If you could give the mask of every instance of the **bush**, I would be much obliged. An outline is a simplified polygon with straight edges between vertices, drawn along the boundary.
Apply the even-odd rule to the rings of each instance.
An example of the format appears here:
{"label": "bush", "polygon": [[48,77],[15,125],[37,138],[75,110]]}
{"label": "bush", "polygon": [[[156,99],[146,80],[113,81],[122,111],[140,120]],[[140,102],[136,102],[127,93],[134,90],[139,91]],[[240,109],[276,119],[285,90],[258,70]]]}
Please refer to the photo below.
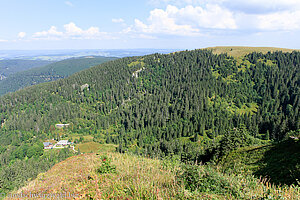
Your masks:
{"label": "bush", "polygon": [[218,172],[212,168],[207,166],[203,167],[205,166],[190,165],[187,164],[182,166],[182,171],[179,173],[177,173],[176,178],[178,182],[184,185],[185,189],[189,190],[192,192],[196,191],[201,192],[207,193],[222,194],[230,194],[233,196],[237,197],[239,192],[237,188],[231,183],[229,179],[226,178],[223,174]]}
{"label": "bush", "polygon": [[174,155],[170,156],[167,156],[162,159],[162,169],[167,170],[174,172],[175,172],[180,164],[180,156],[178,155]]}
{"label": "bush", "polygon": [[100,158],[102,162],[102,163],[98,169],[97,170],[98,173],[103,174],[116,173],[116,166],[111,164],[111,160],[105,155],[101,156]]}

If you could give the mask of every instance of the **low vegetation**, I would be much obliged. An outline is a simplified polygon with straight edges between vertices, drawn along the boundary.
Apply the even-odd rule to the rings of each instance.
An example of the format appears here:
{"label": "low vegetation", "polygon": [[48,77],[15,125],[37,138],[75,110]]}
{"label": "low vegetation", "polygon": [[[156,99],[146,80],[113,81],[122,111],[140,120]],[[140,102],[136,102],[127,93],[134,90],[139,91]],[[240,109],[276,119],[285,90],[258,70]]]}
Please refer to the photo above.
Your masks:
{"label": "low vegetation", "polygon": [[268,183],[266,179],[258,179],[248,175],[227,174],[222,172],[219,168],[209,166],[182,164],[173,159],[166,159],[163,161],[125,154],[111,153],[102,154],[84,154],[72,157],[62,162],[57,164],[47,172],[39,175],[36,180],[29,182],[27,186],[22,188],[14,193],[32,194],[37,193],[47,194],[64,193],[64,192],[74,194],[77,199],[298,199],[300,194],[299,187],[293,186],[288,186],[280,187]]}
{"label": "low vegetation", "polygon": [[244,56],[253,52],[260,52],[264,54],[270,52],[274,52],[279,51],[286,52],[290,53],[294,51],[294,49],[279,48],[271,47],[252,47],[234,46],[216,46],[218,47],[214,47],[204,48],[207,49],[212,50],[213,53],[217,54],[221,54],[226,53],[231,56],[233,56],[237,58],[243,56]]}

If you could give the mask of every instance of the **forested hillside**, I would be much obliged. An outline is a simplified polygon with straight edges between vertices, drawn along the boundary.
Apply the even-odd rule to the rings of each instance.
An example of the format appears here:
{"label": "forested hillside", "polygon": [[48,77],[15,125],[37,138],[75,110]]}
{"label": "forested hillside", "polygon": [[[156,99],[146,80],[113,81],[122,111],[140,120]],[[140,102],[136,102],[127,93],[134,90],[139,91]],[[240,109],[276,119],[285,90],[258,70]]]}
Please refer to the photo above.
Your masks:
{"label": "forested hillside", "polygon": [[[300,53],[295,51],[291,53],[274,52],[265,54],[259,53],[252,53],[238,59],[223,54],[217,55],[208,50],[194,50],[163,55],[156,54],[140,57],[123,58],[90,68],[67,78],[30,87],[4,96],[0,98],[0,113],[1,127],[0,138],[1,153],[0,157],[1,167],[16,159],[15,153],[30,141],[55,138],[57,133],[54,126],[57,123],[67,123],[71,124],[63,133],[65,138],[71,138],[75,134],[88,135],[92,136],[95,142],[117,144],[119,153],[127,152],[160,158],[162,157],[178,155],[181,161],[204,162],[210,161],[218,163],[223,156],[237,148],[251,146],[267,144],[271,141],[278,142],[289,136],[298,136],[300,123],[299,118],[300,96],[299,75]],[[289,183],[296,183],[296,178]]]}
{"label": "forested hillside", "polygon": [[[79,58],[73,58],[53,63],[48,61],[38,61],[41,63],[46,63],[45,66],[40,65],[35,68],[31,69],[27,68],[20,72],[12,74],[4,80],[0,82],[0,95],[6,94],[6,93],[15,91],[28,86],[51,81],[64,78],[69,76],[84,69],[112,60],[117,58],[109,57],[83,57]],[[38,62],[36,61],[30,61],[33,62]]]}
{"label": "forested hillside", "polygon": [[27,60],[15,59],[11,59],[9,60],[0,60],[0,75],[7,77],[12,74],[20,71],[24,71],[33,68],[44,66],[53,62],[49,61],[41,60]]}

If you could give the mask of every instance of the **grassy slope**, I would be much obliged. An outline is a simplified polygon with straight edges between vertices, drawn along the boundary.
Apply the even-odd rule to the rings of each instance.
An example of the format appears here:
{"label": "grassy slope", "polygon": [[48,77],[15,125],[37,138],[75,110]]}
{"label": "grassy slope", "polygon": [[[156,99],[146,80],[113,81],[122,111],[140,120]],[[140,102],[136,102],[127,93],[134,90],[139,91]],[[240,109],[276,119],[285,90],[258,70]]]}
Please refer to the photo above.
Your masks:
{"label": "grassy slope", "polygon": [[209,47],[204,49],[211,49],[213,53],[217,54],[226,53],[229,55],[236,57],[244,56],[245,55],[254,52],[259,52],[264,53],[278,51],[287,52],[291,52],[295,50],[293,49],[280,48],[270,47],[251,47],[233,46],[219,46],[215,47]]}
{"label": "grassy slope", "polygon": [[[157,160],[123,154],[110,152],[105,153],[112,160],[112,164],[116,166],[116,173],[100,174],[95,171],[102,163],[99,154],[94,153],[75,156],[55,165],[48,172],[40,174],[37,179],[30,182],[24,187],[13,193],[32,194],[36,193],[49,194],[68,193],[75,194],[77,199],[245,199],[265,197],[268,191],[272,198],[281,196],[290,199],[295,199],[299,198],[299,190],[292,187],[282,188],[268,184],[263,184],[263,180],[259,180],[252,177],[247,177],[239,175],[230,175],[223,174],[216,169],[210,169],[200,165],[201,170],[214,177],[216,181],[227,181],[233,187],[227,189],[231,192],[232,188],[239,191],[239,198],[234,198],[229,192],[222,193],[221,194],[216,191],[196,192],[190,192],[184,189],[183,186],[176,181],[176,173],[174,169],[181,169],[177,167],[166,167],[165,162]],[[204,178],[203,182],[207,184],[212,184]]]}

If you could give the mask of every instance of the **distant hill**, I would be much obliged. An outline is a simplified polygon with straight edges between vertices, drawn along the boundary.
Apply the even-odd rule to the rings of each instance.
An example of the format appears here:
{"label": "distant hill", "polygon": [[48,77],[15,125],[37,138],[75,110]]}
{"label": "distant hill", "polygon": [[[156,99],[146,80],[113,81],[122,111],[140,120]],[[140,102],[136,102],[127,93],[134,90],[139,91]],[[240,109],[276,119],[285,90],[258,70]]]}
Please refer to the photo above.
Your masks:
{"label": "distant hill", "polygon": [[[26,60],[16,59],[13,59],[9,60],[0,60],[0,77],[8,77],[10,75],[17,72],[28,70],[32,68],[40,67],[53,63],[52,61],[38,60]],[[1,81],[1,78],[0,79]]]}
{"label": "distant hill", "polygon": [[252,47],[234,46],[219,46],[215,47],[211,47],[207,48],[204,49],[212,50],[213,53],[218,54],[226,53],[231,56],[237,57],[244,56],[253,52],[259,52],[263,53],[280,51],[284,52],[288,52],[290,53],[294,51],[298,51],[299,50],[291,49],[282,48],[270,47]]}
{"label": "distant hill", "polygon": [[[3,95],[9,92],[13,92],[25,87],[55,80],[67,77],[77,72],[90,67],[96,65],[115,59],[116,58],[110,57],[95,57],[89,56],[91,57],[85,57],[68,59],[61,61],[49,64],[45,66],[31,69],[13,74],[8,77],[2,81],[0,81],[0,95]],[[41,61],[41,63],[49,63],[49,61]]]}

